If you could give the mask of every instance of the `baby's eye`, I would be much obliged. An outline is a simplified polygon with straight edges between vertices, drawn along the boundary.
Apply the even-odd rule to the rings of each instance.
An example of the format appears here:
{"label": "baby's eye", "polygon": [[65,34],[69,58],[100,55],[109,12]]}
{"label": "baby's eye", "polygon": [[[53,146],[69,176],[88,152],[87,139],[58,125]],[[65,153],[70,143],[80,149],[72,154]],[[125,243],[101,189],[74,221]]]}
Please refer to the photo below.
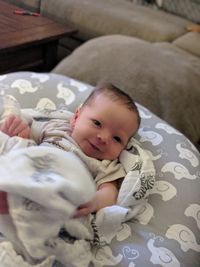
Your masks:
{"label": "baby's eye", "polygon": [[93,120],[94,125],[98,126],[99,128],[101,126],[101,122],[97,120]]}
{"label": "baby's eye", "polygon": [[116,142],[121,143],[122,143],[122,141],[120,137],[116,136],[113,137]]}

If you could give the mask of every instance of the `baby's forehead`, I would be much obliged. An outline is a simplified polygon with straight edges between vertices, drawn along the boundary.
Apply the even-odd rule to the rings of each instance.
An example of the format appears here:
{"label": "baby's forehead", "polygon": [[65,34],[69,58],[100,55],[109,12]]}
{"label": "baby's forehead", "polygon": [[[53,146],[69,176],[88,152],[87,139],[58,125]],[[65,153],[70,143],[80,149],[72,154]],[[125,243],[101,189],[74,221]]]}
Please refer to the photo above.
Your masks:
{"label": "baby's forehead", "polygon": [[96,112],[100,114],[106,114],[107,110],[108,111],[112,113],[112,109],[114,114],[114,115],[121,117],[126,118],[127,116],[130,117],[135,120],[135,119],[137,116],[137,114],[135,110],[130,108],[124,101],[118,98],[114,99],[112,99],[106,94],[102,94],[94,97],[82,106],[85,107],[89,107],[91,112]]}
{"label": "baby's forehead", "polygon": [[124,107],[124,109],[127,109],[128,107],[124,101],[118,96],[113,93],[102,92],[93,95],[87,99],[83,105],[94,105],[98,103],[99,103],[103,104],[101,106],[103,110],[105,101],[109,101],[112,104],[116,104],[118,106]]}

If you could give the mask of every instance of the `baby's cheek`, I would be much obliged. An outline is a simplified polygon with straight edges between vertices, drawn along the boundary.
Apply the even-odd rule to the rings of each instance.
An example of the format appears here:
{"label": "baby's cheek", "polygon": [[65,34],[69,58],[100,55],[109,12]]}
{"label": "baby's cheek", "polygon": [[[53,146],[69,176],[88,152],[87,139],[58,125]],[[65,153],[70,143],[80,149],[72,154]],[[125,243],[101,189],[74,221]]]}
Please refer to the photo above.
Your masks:
{"label": "baby's cheek", "polygon": [[114,160],[118,158],[119,157],[121,152],[122,152],[122,149],[118,147],[114,146],[110,149],[109,156],[110,156],[110,160]]}

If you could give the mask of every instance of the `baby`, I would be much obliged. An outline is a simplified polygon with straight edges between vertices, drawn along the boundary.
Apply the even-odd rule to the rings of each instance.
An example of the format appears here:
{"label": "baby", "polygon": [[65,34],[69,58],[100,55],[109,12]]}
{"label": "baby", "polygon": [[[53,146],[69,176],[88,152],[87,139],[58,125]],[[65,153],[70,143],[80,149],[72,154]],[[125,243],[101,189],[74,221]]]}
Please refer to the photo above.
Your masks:
{"label": "baby", "polygon": [[66,120],[54,119],[43,122],[33,121],[30,126],[20,118],[14,115],[9,116],[1,127],[0,130],[10,136],[19,136],[25,138],[33,138],[38,144],[45,145],[54,145],[67,151],[72,151],[78,155],[87,165],[92,174],[97,185],[97,191],[93,200],[80,206],[73,217],[79,217],[87,215],[90,213],[95,212],[104,207],[116,204],[120,182],[126,173],[122,166],[118,160],[120,154],[126,146],[131,137],[137,132],[140,124],[140,117],[137,107],[132,99],[125,93],[118,88],[111,84],[105,84],[96,87],[83,104]]}

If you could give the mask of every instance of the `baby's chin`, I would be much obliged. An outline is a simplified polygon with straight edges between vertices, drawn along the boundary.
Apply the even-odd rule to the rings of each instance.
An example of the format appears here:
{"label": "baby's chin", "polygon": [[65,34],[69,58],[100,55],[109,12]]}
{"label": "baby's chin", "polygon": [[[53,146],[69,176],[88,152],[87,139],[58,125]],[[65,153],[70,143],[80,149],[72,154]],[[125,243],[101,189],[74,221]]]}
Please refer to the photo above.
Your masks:
{"label": "baby's chin", "polygon": [[103,152],[101,151],[89,142],[85,142],[87,143],[82,144],[82,147],[80,144],[81,149],[84,153],[86,155],[89,157],[94,158],[101,161],[104,160],[108,160],[112,161],[118,158],[121,153],[121,150],[120,153],[114,153],[116,154]]}
{"label": "baby's chin", "polygon": [[106,160],[113,160],[109,158],[104,156],[104,155],[99,154],[101,153],[92,153],[89,151],[84,151],[83,149],[83,151],[85,155],[94,159],[101,160],[99,161]]}
{"label": "baby's chin", "polygon": [[92,159],[103,160],[104,159],[103,156],[99,155],[95,154],[97,153],[93,154],[95,153],[91,153],[87,151],[84,151],[83,149],[84,154],[89,157],[94,158]]}
{"label": "baby's chin", "polygon": [[119,155],[115,157],[113,156],[99,155],[98,156],[96,155],[90,156],[92,155],[89,156],[88,154],[87,156],[94,158],[101,161],[106,160],[112,161],[117,159],[119,156]]}

